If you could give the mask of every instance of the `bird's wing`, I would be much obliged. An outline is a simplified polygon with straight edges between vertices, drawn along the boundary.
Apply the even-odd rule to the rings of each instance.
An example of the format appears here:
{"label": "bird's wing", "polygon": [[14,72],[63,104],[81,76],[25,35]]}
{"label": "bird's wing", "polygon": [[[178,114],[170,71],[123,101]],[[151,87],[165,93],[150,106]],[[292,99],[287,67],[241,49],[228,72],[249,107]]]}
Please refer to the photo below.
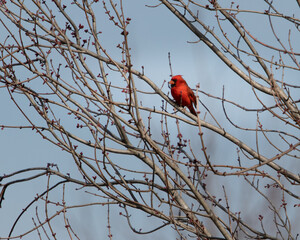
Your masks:
{"label": "bird's wing", "polygon": [[196,96],[195,96],[193,91],[189,88],[188,89],[188,95],[191,100],[192,104],[193,102],[196,107]]}

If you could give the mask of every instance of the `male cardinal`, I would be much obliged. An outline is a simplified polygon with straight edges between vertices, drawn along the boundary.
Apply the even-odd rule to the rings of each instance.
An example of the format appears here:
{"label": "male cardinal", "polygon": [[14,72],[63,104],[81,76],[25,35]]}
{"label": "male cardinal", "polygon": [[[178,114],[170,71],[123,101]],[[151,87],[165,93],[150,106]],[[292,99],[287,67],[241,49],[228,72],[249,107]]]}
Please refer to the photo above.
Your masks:
{"label": "male cardinal", "polygon": [[197,116],[196,112],[193,106],[193,103],[196,107],[196,98],[193,91],[191,89],[187,84],[185,80],[183,79],[181,75],[177,75],[172,77],[170,82],[169,83],[171,86],[171,93],[174,99],[177,104],[184,107],[185,106],[188,108],[193,115]]}

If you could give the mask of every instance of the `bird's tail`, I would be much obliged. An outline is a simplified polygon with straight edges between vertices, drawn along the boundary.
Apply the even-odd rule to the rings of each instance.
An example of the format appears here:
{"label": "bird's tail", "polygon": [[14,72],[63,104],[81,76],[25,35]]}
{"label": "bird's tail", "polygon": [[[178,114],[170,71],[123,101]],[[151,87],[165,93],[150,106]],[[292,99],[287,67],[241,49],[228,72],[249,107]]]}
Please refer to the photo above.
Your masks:
{"label": "bird's tail", "polygon": [[192,104],[189,108],[190,112],[194,115],[197,116],[197,114]]}

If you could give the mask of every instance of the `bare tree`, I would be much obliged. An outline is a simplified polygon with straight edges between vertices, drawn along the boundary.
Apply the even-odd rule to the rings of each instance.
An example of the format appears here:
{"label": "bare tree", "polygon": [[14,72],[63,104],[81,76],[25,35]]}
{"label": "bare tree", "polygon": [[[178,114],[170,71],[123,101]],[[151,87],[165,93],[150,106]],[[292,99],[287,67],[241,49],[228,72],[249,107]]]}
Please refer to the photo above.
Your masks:
{"label": "bare tree", "polygon": [[[26,1],[12,0],[8,2],[2,0],[0,21],[2,30],[0,75],[1,91],[7,90],[11,98],[28,122],[18,126],[1,125],[2,130],[9,128],[29,128],[71,156],[78,172],[64,173],[55,163],[37,168],[31,167],[2,175],[0,206],[5,207],[4,195],[9,200],[6,190],[14,184],[40,178],[49,179],[44,191],[40,193],[20,213],[8,235],[0,239],[20,238],[34,232],[41,238],[56,239],[53,221],[58,218],[64,218],[64,228],[72,239],[81,237],[70,223],[67,210],[95,205],[108,207],[107,220],[110,227],[109,206],[116,205],[132,230],[138,234],[148,234],[169,226],[183,239],[297,239],[299,232],[299,158],[299,128],[300,124],[299,99],[299,79],[290,76],[300,71],[299,54],[300,19],[290,9],[287,15],[270,0],[260,1],[259,8],[244,7],[243,2],[222,3],[216,0],[204,1],[182,0],[171,1],[161,0],[148,7],[155,14],[158,8],[166,8],[188,28],[199,41],[190,44],[205,45],[237,75],[247,86],[247,97],[255,98],[257,108],[248,107],[230,97],[225,97],[225,86],[221,96],[216,96],[199,88],[194,89],[198,100],[197,117],[176,104],[162,89],[164,81],[156,82],[146,76],[143,68],[139,70],[132,64],[129,26],[132,19],[123,12],[127,2],[122,0],[42,1],[38,0]],[[94,202],[84,203],[80,206],[70,205],[65,200],[65,188],[74,183],[98,199]],[[253,199],[262,202],[266,207],[260,215],[247,216],[247,208],[234,211],[237,203],[232,195],[233,191],[237,194],[251,194],[249,205],[254,205]],[[14,235],[15,226],[22,221],[22,215],[40,202],[45,203],[44,215],[37,211],[32,228],[21,234]],[[145,232],[137,230],[131,216],[133,209],[155,220],[158,225]],[[210,138],[229,146],[228,151],[235,155],[236,160],[232,161],[214,159],[212,153],[217,150]],[[104,17],[111,30],[112,42],[119,42],[114,49],[107,49],[103,40],[106,33],[101,31]],[[262,34],[249,26],[257,19],[272,34]],[[204,104],[204,99],[209,99],[222,106],[223,114],[216,115],[211,105]],[[50,192],[58,188],[62,197],[60,202],[51,199]],[[232,115],[233,111],[248,121],[236,121]],[[162,105],[153,106],[151,99],[163,100]],[[195,134],[190,136],[185,131],[187,126]],[[215,186],[222,187],[222,192],[214,193]],[[109,228],[109,238],[113,238]],[[206,16],[207,23],[201,16]]]}

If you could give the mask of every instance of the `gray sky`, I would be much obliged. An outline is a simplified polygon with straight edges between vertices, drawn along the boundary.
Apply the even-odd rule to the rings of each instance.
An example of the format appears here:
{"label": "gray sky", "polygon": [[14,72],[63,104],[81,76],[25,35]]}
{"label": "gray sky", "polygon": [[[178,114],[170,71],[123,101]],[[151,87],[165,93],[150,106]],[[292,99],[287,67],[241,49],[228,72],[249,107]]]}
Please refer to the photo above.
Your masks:
{"label": "gray sky", "polygon": [[[248,85],[244,82],[221,61],[202,43],[187,43],[197,41],[196,37],[164,7],[150,8],[144,6],[152,1],[133,0],[128,2],[124,1],[126,16],[132,19],[128,29],[134,69],[141,70],[141,66],[145,66],[145,74],[160,87],[164,80],[169,80],[170,72],[168,60],[168,51],[171,55],[173,74],[182,74],[189,84],[194,89],[199,82],[202,90],[221,97],[223,85],[225,85],[225,96],[232,100],[248,107],[257,107],[258,103],[253,95],[249,95]],[[24,168],[41,166],[46,167],[47,163],[57,163],[62,171],[75,171],[71,157],[46,141],[42,140],[40,136],[30,129],[23,130],[5,129],[0,132],[0,175],[7,174]],[[43,191],[47,183],[45,177],[31,182],[17,184],[7,190],[5,199],[0,210],[0,237],[8,234],[8,230],[22,209],[32,200],[36,193]],[[79,236],[83,239],[105,239],[108,234],[106,214],[107,208],[97,208],[92,207],[68,212],[73,227],[80,226]],[[169,229],[159,231],[153,235],[136,235],[129,230],[125,219],[119,216],[120,208],[111,208],[112,233],[115,239],[176,239],[175,233]],[[215,163],[224,163],[229,164],[236,161],[237,156],[236,152],[230,143],[221,139],[208,131],[205,131],[210,148],[210,155]],[[0,110],[1,114],[0,125],[24,125],[25,119],[11,100],[5,89],[0,89]],[[240,189],[230,189],[231,180],[223,184],[228,187],[228,193],[231,193],[232,207],[238,211],[243,208],[250,208],[248,214],[258,215],[265,205],[252,206],[249,202],[251,195],[239,194],[242,189],[244,185],[239,186]],[[102,25],[99,21],[99,27],[103,32],[103,44],[115,54],[116,41],[112,40],[116,33],[111,30],[112,26]],[[222,122],[222,126],[230,128],[230,124],[225,120],[221,104],[200,95],[203,101]],[[81,191],[71,191],[77,187],[68,184],[67,188],[69,201],[78,204],[96,198]],[[255,128],[255,117],[244,117],[229,107],[229,114],[235,122],[242,125],[247,125]],[[264,38],[264,34],[271,34],[264,28],[265,20],[256,19],[249,19],[248,27]],[[136,228],[142,227],[144,231],[149,230],[156,223],[150,218],[138,215],[133,217]],[[30,214],[34,215],[35,209],[26,213],[21,224],[17,225],[16,232],[30,230],[33,225]],[[251,147],[255,148],[255,141],[237,130],[231,128],[232,133],[242,140],[246,141]],[[151,96],[147,99],[142,99],[145,105],[161,107],[161,98]],[[210,190],[214,195],[222,192],[222,185],[214,185],[212,180]],[[286,5],[285,9],[293,9],[297,7],[296,2],[291,0],[279,3]],[[246,1],[250,8],[259,8],[264,3],[257,1]],[[185,133],[197,136],[187,124],[181,127]],[[56,229],[59,239],[64,239],[65,229],[60,230]],[[286,37],[287,31],[284,27],[279,25],[278,32]],[[266,149],[264,154],[273,156],[271,148],[267,145],[263,145]],[[295,72],[288,72],[291,78],[299,78],[299,74]],[[207,22],[211,21],[210,16],[204,15],[199,17]],[[36,233],[22,238],[25,239],[37,239]],[[50,194],[57,195],[57,199],[61,199],[61,193],[56,191]],[[166,94],[170,91],[165,83],[163,90]],[[192,144],[197,146],[198,142],[192,138]],[[137,85],[142,84],[136,79]],[[98,14],[103,14],[101,8]],[[0,36],[0,41],[6,36]],[[261,200],[254,199],[259,204]],[[158,3],[153,0],[153,5]],[[62,223],[58,221],[57,226]],[[226,150],[231,146],[230,151]]]}

